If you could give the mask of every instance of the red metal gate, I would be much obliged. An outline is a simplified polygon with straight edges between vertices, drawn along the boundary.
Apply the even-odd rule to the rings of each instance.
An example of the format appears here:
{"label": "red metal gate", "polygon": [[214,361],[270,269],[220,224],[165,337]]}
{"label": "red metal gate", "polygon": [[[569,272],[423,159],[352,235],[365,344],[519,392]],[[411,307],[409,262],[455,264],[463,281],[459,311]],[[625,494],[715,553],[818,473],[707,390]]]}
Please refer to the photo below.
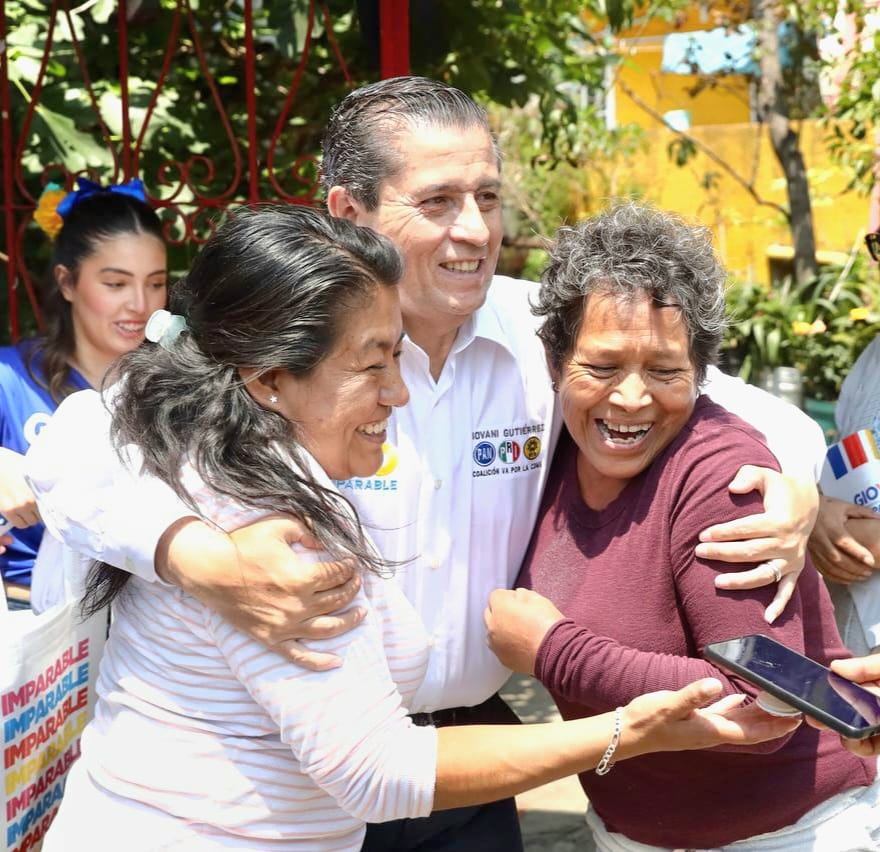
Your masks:
{"label": "red metal gate", "polygon": [[[313,204],[317,190],[314,156],[304,155],[278,166],[279,150],[297,130],[292,124],[305,72],[313,58],[314,32],[320,28],[327,47],[349,85],[353,82],[336,39],[327,3],[310,0],[299,59],[287,80],[279,80],[276,88],[283,93],[269,139],[257,129],[258,104],[253,0],[239,0],[244,24],[240,60],[246,98],[244,125],[230,116],[202,46],[204,39],[189,0],[177,0],[174,8],[160,12],[171,17],[168,41],[147,106],[133,122],[129,81],[129,5],[140,6],[132,0],[118,0],[116,7],[118,71],[121,109],[112,122],[103,112],[89,72],[89,60],[77,38],[70,3],[54,0],[49,8],[47,35],[23,119],[14,126],[11,104],[6,1],[0,0],[0,155],[2,159],[2,246],[0,260],[5,261],[10,336],[16,341],[21,333],[21,319],[28,306],[41,327],[38,299],[25,258],[26,237],[35,227],[31,222],[41,188],[25,180],[24,159],[53,54],[53,37],[59,26],[65,26],[101,139],[112,159],[112,168],[98,174],[88,169],[80,171],[104,183],[116,183],[137,176],[143,180],[155,206],[163,211],[169,243],[201,242],[210,228],[207,214],[232,204],[267,201]],[[183,40],[190,46],[223,127],[226,149],[222,154],[225,172],[217,169],[215,151],[198,152],[181,161],[165,161],[148,174],[144,166],[145,141],[156,119],[156,106]],[[409,73],[409,0],[378,0],[381,77]],[[70,189],[76,176],[62,162],[44,166],[40,186],[59,176]],[[311,117],[323,122],[327,116]],[[110,123],[119,129],[112,134]]]}

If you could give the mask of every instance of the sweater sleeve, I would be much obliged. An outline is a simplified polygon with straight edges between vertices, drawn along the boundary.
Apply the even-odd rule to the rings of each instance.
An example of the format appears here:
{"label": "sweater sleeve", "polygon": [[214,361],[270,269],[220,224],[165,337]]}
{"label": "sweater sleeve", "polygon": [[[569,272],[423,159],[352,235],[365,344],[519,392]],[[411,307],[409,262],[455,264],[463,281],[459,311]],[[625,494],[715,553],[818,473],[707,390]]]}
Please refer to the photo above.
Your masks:
{"label": "sweater sleeve", "polygon": [[[432,810],[436,773],[437,731],[432,727],[417,727],[410,721],[389,671],[385,653],[395,654],[395,646],[385,647],[377,613],[362,591],[354,603],[369,609],[365,622],[343,636],[309,643],[312,648],[341,656],[342,667],[324,672],[306,671],[275,655],[212,613],[208,627],[236,677],[277,724],[282,741],[290,746],[303,771],[349,814],[368,823],[427,816]],[[400,637],[400,644],[407,644],[407,637]]]}
{"label": "sweater sleeve", "polygon": [[[740,442],[730,440],[729,433],[726,439],[698,442],[662,474],[676,478],[679,486],[672,501],[669,520],[669,570],[689,646],[687,656],[647,651],[629,647],[567,619],[558,622],[546,635],[536,659],[536,675],[548,688],[568,701],[602,712],[624,704],[645,692],[680,688],[699,678],[714,677],[722,681],[725,695],[737,692],[755,696],[757,689],[699,657],[705,644],[751,633],[764,633],[802,653],[804,645],[801,599],[797,590],[783,615],[772,625],[767,624],[762,614],[775,593],[775,586],[737,592],[717,590],[713,585],[717,573],[745,570],[755,566],[730,564],[697,558],[694,552],[700,531],[710,525],[760,511],[761,498],[756,494],[733,495],[728,492],[729,472],[748,462],[778,468],[771,454],[749,435]],[[785,739],[744,748],[756,752],[771,752],[783,746]]]}

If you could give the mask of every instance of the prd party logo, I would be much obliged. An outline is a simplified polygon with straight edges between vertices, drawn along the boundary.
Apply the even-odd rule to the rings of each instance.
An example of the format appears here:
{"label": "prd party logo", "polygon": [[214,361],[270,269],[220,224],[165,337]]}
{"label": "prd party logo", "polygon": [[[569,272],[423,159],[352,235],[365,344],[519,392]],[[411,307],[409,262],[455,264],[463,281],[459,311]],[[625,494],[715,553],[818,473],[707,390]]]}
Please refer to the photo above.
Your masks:
{"label": "prd party logo", "polygon": [[531,435],[525,442],[523,448],[523,454],[527,460],[532,461],[540,454],[542,445],[540,438]]}
{"label": "prd party logo", "polygon": [[479,465],[484,467],[490,465],[495,460],[496,452],[494,445],[486,441],[482,441],[474,447],[473,454],[474,461]]}
{"label": "prd party logo", "polygon": [[381,477],[386,476],[394,471],[398,464],[398,455],[396,447],[388,441],[382,444],[383,458],[383,463],[374,476]]}
{"label": "prd party logo", "polygon": [[519,444],[515,441],[508,439],[500,442],[498,446],[498,453],[499,457],[504,463],[511,464],[517,461],[521,452]]}

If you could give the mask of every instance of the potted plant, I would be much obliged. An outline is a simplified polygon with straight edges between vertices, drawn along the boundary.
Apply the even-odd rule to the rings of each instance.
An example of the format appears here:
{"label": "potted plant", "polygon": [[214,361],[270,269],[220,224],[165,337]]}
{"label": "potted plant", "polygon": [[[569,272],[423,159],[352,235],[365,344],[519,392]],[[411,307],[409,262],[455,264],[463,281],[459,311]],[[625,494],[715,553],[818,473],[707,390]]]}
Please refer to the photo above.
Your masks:
{"label": "potted plant", "polygon": [[764,377],[777,366],[797,367],[803,377],[805,410],[821,424],[829,439],[834,428],[834,406],[844,379],[858,356],[880,331],[880,283],[876,270],[869,270],[864,257],[855,254],[845,266],[825,266],[817,278],[799,287],[788,278],[780,286],[770,287],[752,282],[733,282],[728,293],[728,307],[733,320],[722,347],[727,367],[752,383],[761,384]]}

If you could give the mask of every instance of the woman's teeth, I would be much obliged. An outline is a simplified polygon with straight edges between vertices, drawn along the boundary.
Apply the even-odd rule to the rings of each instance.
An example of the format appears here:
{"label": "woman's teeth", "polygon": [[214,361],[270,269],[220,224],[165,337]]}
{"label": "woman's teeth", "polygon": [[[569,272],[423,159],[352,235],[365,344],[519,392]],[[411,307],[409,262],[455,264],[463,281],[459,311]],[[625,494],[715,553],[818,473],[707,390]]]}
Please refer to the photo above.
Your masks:
{"label": "woman's teeth", "polygon": [[387,429],[388,419],[386,419],[362,426],[357,429],[364,434],[373,435],[380,434]]}
{"label": "woman's teeth", "polygon": [[599,429],[604,438],[618,444],[632,444],[636,443],[642,439],[652,427],[653,423],[637,424],[627,424],[610,422],[600,419],[596,421]]}

